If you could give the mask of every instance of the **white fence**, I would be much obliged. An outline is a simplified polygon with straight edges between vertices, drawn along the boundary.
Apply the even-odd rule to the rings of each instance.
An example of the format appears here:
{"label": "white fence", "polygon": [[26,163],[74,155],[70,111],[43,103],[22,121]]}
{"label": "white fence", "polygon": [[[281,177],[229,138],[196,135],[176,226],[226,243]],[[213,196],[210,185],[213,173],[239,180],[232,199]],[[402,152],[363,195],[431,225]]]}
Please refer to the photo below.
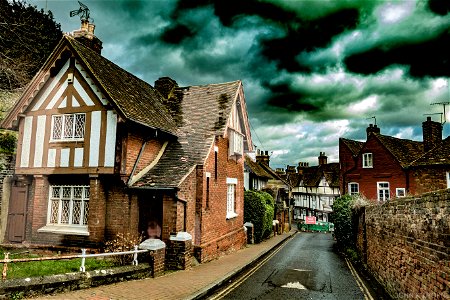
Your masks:
{"label": "white fence", "polygon": [[86,258],[101,257],[113,256],[126,255],[133,254],[133,258],[132,265],[138,265],[138,262],[137,258],[139,253],[144,253],[150,250],[139,250],[137,245],[135,245],[134,250],[130,251],[118,252],[113,252],[93,254],[86,254],[87,249],[81,249],[82,254],[78,255],[73,255],[61,256],[49,257],[27,258],[10,259],[9,257],[10,253],[5,253],[5,258],[0,261],[3,265],[2,279],[5,280],[7,276],[8,263],[27,262],[35,261],[58,260],[63,260],[81,258],[81,264],[80,269],[79,267],[80,272],[86,272],[85,264]]}

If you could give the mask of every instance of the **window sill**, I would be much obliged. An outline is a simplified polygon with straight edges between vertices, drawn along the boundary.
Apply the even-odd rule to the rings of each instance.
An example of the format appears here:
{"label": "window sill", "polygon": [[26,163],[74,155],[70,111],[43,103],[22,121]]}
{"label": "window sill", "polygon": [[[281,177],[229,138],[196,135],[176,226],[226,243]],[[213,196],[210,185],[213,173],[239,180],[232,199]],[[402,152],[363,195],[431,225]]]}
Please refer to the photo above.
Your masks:
{"label": "window sill", "polygon": [[52,233],[70,235],[74,235],[89,236],[89,232],[87,226],[83,226],[63,225],[47,225],[37,230],[39,232]]}
{"label": "window sill", "polygon": [[228,220],[234,218],[235,218],[239,215],[237,213],[233,212],[228,212],[226,216],[226,219]]}

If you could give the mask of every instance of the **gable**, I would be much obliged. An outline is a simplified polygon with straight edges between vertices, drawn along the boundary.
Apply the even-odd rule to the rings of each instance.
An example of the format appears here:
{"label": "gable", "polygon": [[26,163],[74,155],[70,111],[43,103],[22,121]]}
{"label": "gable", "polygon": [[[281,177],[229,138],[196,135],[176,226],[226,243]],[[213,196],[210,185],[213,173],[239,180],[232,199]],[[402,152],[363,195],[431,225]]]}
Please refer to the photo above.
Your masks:
{"label": "gable", "polygon": [[48,111],[56,113],[57,112],[62,113],[77,110],[101,110],[108,102],[105,97],[100,91],[76,58],[72,57],[67,59],[63,66],[56,75],[49,77],[35,97],[33,99],[26,112]]}
{"label": "gable", "polygon": [[250,127],[243,90],[242,85],[239,86],[238,92],[232,106],[228,117],[226,134],[230,134],[230,128],[232,132],[235,132],[242,136],[243,139],[244,151],[247,152],[253,151],[253,146],[251,136]]}

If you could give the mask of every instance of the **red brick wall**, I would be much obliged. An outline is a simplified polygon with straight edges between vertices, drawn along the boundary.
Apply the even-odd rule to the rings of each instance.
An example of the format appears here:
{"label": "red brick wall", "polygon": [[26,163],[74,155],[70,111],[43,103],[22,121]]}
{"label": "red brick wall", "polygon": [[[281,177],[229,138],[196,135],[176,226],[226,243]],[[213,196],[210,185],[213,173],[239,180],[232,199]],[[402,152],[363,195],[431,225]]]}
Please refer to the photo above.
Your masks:
{"label": "red brick wall", "polygon": [[[127,139],[126,146],[126,174],[131,174],[136,161],[141,150],[142,146],[145,141],[143,136],[140,136],[136,134],[129,134]],[[155,158],[159,152],[164,142],[159,140],[154,139],[148,141],[140,158],[139,163],[135,171],[135,175],[152,162]]]}
{"label": "red brick wall", "polygon": [[348,148],[342,141],[340,138],[339,143],[339,152],[340,174],[340,190],[342,194],[347,194],[348,192],[348,183],[344,177],[344,174],[355,166],[355,163],[353,158],[352,153]]}
{"label": "red brick wall", "polygon": [[[211,173],[209,191],[209,208],[206,207],[206,175],[201,176],[202,184],[202,193],[193,188],[189,189],[197,174],[194,170],[180,186],[179,197],[188,200],[188,232],[193,235],[193,239],[196,243],[196,255],[199,260],[204,261],[213,259],[224,253],[236,250],[242,248],[245,244],[246,239],[243,227],[243,197],[244,193],[243,178],[243,158],[235,159],[228,156],[228,139],[219,137],[214,144],[218,147],[218,152],[217,181],[215,178],[215,158],[214,149],[212,148],[206,159],[203,171]],[[236,178],[238,183],[236,187],[235,210],[238,216],[229,220],[226,219],[227,192],[226,178]],[[196,196],[201,197],[197,200],[198,205],[201,209],[197,211],[197,220],[202,223],[196,226],[202,226],[195,231],[195,200]],[[200,237],[196,237],[195,234],[200,234]]]}
{"label": "red brick wall", "polygon": [[[365,208],[365,228],[367,244],[366,248],[362,249],[364,243],[358,243],[359,249],[366,254],[366,261],[369,269],[395,299],[450,299],[450,260],[448,251],[450,247],[450,190],[446,190],[436,193],[430,193],[417,197],[412,197],[388,202],[380,206],[371,206]],[[365,230],[357,230],[361,235]],[[358,236],[358,240],[364,239]]]}
{"label": "red brick wall", "polygon": [[[383,145],[374,137],[370,137],[359,156],[358,155],[357,167],[346,174],[344,182],[347,186],[349,182],[355,182],[359,183],[359,187],[360,193],[369,199],[376,201],[377,199],[377,182],[389,182],[390,194],[391,199],[395,197],[396,193],[396,188],[407,188],[407,180],[406,175],[402,168],[389,151],[385,149]],[[373,168],[362,168],[362,153],[373,153]],[[348,187],[346,186],[346,191],[348,191]]]}

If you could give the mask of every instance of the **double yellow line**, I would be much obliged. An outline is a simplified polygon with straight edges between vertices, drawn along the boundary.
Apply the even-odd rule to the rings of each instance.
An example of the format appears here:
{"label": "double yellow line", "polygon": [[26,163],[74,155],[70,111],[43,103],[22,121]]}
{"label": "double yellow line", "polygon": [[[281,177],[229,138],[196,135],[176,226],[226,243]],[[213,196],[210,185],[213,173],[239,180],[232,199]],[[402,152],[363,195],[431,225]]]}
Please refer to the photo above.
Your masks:
{"label": "double yellow line", "polygon": [[216,294],[208,298],[210,300],[216,300],[220,299],[224,297],[241,284],[252,275],[263,265],[282,249],[284,246],[292,240],[292,237],[288,237],[289,241],[285,242],[275,250],[249,270],[239,277],[236,281],[229,285],[227,287]]}
{"label": "double yellow line", "polygon": [[374,299],[371,295],[368,289],[352,265],[346,257],[345,260],[352,274],[355,279],[358,286],[363,293],[364,295],[364,299],[367,300],[374,300]]}

